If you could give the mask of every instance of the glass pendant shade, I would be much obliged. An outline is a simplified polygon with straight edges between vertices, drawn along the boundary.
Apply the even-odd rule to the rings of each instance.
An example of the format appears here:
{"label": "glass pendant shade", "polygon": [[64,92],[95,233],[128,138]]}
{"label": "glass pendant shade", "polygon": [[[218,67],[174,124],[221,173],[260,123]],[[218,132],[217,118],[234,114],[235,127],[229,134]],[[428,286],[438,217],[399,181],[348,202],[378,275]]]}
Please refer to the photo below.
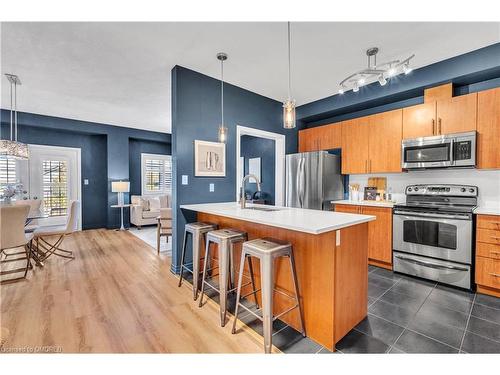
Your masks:
{"label": "glass pendant shade", "polygon": [[284,128],[289,129],[295,128],[296,126],[296,118],[295,103],[293,100],[287,99],[283,104],[283,124]]}
{"label": "glass pendant shade", "polygon": [[15,159],[25,160],[29,158],[29,154],[28,145],[20,142],[8,140],[0,140],[0,157],[3,157]]}
{"label": "glass pendant shade", "polygon": [[227,141],[228,133],[228,129],[224,125],[220,125],[218,131],[218,139],[220,143],[224,143]]}

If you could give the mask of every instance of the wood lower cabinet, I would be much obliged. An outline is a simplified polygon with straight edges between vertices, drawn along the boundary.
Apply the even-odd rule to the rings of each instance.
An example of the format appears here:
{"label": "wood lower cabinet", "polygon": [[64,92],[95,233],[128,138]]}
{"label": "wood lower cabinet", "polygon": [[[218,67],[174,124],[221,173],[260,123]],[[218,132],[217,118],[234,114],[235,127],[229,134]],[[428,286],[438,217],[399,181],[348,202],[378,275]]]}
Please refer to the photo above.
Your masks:
{"label": "wood lower cabinet", "polygon": [[368,153],[369,123],[369,117],[362,117],[356,119],[348,120],[342,122],[342,174],[357,174],[368,173]]}
{"label": "wood lower cabinet", "polygon": [[368,169],[369,173],[382,173],[401,172],[401,151],[402,129],[402,110],[395,110],[369,116],[369,140],[368,155],[369,153]]}
{"label": "wood lower cabinet", "polygon": [[436,109],[437,125],[437,134],[446,134],[472,131],[476,131],[477,109],[477,93],[475,93],[454,97],[450,99],[438,101]]}
{"label": "wood lower cabinet", "polygon": [[492,215],[477,215],[476,230],[476,254],[475,277],[478,292],[495,296],[500,297],[500,216]]}
{"label": "wood lower cabinet", "polygon": [[478,135],[477,146],[478,168],[487,169],[491,169],[500,168],[500,149],[499,145],[500,135],[500,88],[483,91],[478,93],[477,131]]}
{"label": "wood lower cabinet", "polygon": [[436,102],[431,102],[414,106],[403,108],[403,130],[402,139],[411,139],[428,136],[436,135]]}
{"label": "wood lower cabinet", "polygon": [[340,204],[335,204],[335,211],[338,212],[362,214],[375,216],[376,220],[368,223],[368,257],[369,264],[389,269],[392,269],[392,208],[386,207],[380,207]]}

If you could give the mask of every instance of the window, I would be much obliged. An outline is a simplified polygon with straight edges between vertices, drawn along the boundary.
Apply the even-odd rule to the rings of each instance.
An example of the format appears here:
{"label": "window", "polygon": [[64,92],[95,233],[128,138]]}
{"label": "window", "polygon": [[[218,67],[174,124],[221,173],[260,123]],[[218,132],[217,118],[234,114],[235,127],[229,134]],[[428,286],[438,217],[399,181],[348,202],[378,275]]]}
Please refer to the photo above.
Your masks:
{"label": "window", "polygon": [[172,189],[172,171],[171,156],[167,155],[151,154],[141,154],[142,164],[142,195],[151,194],[163,194],[167,193],[170,194]]}
{"label": "window", "polygon": [[48,160],[43,160],[42,165],[43,174],[42,175],[42,187],[44,207],[45,212],[50,216],[63,216],[67,215],[68,201],[68,170],[66,161]]}
{"label": "window", "polygon": [[8,184],[13,184],[17,182],[16,175],[16,161],[13,159],[4,158],[0,158],[0,195]]}

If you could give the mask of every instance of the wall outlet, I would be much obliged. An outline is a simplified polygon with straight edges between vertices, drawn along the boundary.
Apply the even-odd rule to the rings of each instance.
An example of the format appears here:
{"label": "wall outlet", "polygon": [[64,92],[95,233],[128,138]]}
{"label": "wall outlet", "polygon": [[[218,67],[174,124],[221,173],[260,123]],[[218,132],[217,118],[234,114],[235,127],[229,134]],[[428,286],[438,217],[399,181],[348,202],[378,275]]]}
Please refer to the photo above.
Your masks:
{"label": "wall outlet", "polygon": [[88,179],[84,179],[84,185],[89,185],[89,180]]}
{"label": "wall outlet", "polygon": [[188,185],[188,175],[182,175],[181,184],[184,185]]}
{"label": "wall outlet", "polygon": [[214,183],[210,183],[209,186],[209,192],[213,192],[215,191],[215,187]]}

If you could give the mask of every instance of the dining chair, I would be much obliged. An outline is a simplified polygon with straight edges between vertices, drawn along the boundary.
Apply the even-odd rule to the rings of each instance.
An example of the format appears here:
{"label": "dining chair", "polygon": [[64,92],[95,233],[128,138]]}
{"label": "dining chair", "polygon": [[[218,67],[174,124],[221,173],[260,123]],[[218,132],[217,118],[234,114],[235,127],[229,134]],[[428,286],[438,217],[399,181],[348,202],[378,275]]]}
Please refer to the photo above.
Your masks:
{"label": "dining chair", "polygon": [[[44,226],[39,228],[34,231],[34,237],[35,245],[39,258],[40,263],[44,261],[53,254],[64,258],[74,259],[73,252],[65,249],[61,248],[61,244],[66,236],[75,232],[78,228],[78,223],[79,201],[74,200],[69,203],[69,211],[67,221],[65,225]],[[47,237],[53,237],[57,235],[57,239],[54,243],[48,242]]]}
{"label": "dining chair", "polygon": [[21,248],[24,248],[24,251],[8,254],[11,256],[23,254],[25,257],[10,257],[0,261],[0,265],[5,265],[20,261],[26,260],[26,266],[10,269],[0,270],[0,276],[19,273],[24,271],[24,275],[20,277],[15,277],[1,280],[0,284],[26,279],[27,274],[29,269],[32,268],[31,261],[32,241],[33,237],[33,233],[25,233],[25,224],[30,209],[28,205],[8,205],[0,207],[0,253],[6,255],[5,250]]}
{"label": "dining chair", "polygon": [[168,244],[168,237],[172,235],[172,208],[160,208],[160,216],[157,217],[157,250],[158,256],[160,253],[160,242],[162,236],[166,236],[166,240]]}
{"label": "dining chair", "polygon": [[[28,205],[30,208],[30,212],[33,212],[40,211],[42,207],[42,204],[43,200],[39,199],[26,199],[24,200],[19,200],[15,201],[16,206],[17,205]],[[35,219],[36,220],[31,220],[28,225],[25,226],[25,232],[32,232],[38,228],[39,226],[39,221]]]}

